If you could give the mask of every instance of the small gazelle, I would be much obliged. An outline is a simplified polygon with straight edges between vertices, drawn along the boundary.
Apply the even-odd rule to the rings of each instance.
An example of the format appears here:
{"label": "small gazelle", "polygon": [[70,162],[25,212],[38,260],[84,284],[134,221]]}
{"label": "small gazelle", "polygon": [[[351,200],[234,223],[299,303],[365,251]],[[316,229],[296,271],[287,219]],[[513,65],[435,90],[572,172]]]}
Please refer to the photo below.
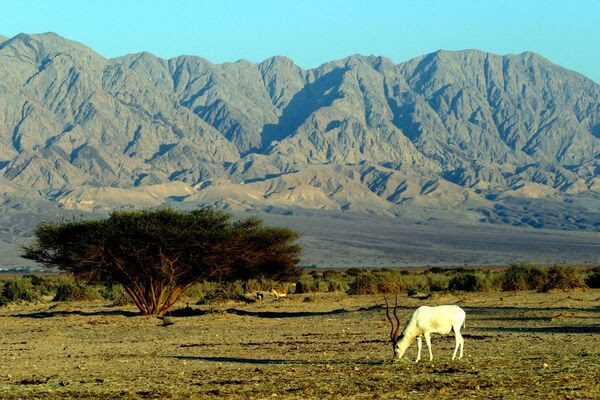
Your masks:
{"label": "small gazelle", "polygon": [[463,309],[455,305],[443,305],[434,307],[424,306],[419,307],[413,314],[400,335],[398,333],[400,326],[400,321],[397,314],[397,295],[393,311],[396,324],[391,320],[387,298],[385,298],[386,308],[386,316],[392,326],[390,336],[393,348],[395,358],[401,359],[407,349],[416,338],[417,342],[417,357],[415,362],[419,361],[421,357],[422,337],[424,335],[429,352],[430,362],[433,358],[431,347],[431,333],[448,334],[453,330],[455,337],[455,347],[452,359],[455,359],[457,352],[460,346],[459,359],[463,356],[464,341],[459,329],[465,326],[465,319],[466,315]]}
{"label": "small gazelle", "polygon": [[283,297],[286,297],[288,293],[288,291],[284,289],[278,289],[272,288],[270,292],[276,299],[277,300],[278,300]]}

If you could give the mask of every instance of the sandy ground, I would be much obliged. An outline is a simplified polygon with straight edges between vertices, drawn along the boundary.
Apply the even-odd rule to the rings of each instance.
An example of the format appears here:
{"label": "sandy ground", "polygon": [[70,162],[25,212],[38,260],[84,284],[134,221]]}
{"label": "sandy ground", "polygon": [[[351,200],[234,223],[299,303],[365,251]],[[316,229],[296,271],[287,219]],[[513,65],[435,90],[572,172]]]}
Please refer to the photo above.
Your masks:
{"label": "sandy ground", "polygon": [[102,303],[49,303],[13,305],[0,309],[0,398],[120,398],[290,398],[533,399],[600,399],[600,289],[581,292],[533,293],[440,294],[426,299],[400,297],[402,319],[406,319],[414,307],[424,304],[456,303],[466,309],[465,358],[452,362],[453,336],[433,336],[434,360],[414,364],[415,345],[401,362],[392,362],[388,323],[385,319],[381,296],[313,295],[313,302],[304,302],[305,294],[277,301],[266,299],[260,303],[245,305],[232,303],[193,307],[185,312],[174,312],[169,327],[157,318],[137,316],[133,308],[111,308]]}

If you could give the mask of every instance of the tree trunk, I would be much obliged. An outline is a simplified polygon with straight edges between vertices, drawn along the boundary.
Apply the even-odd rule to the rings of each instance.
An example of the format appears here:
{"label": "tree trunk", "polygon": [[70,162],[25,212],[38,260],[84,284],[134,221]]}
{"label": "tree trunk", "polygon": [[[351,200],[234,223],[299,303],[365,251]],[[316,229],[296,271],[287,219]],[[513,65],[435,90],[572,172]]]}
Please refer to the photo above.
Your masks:
{"label": "tree trunk", "polygon": [[166,287],[158,284],[148,290],[144,291],[134,288],[128,286],[124,286],[126,291],[131,297],[135,305],[140,311],[142,315],[158,316],[162,316],[169,312],[178,299],[179,299],[187,287],[187,285],[180,285],[172,287]]}

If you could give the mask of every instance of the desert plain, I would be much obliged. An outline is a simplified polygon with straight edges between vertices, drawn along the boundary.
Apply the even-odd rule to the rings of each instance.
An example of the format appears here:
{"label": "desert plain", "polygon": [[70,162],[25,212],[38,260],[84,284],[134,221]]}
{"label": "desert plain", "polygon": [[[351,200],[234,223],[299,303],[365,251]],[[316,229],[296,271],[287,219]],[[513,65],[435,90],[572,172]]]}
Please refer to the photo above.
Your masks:
{"label": "desert plain", "polygon": [[399,296],[399,315],[404,321],[419,304],[458,304],[466,310],[465,350],[464,359],[451,361],[454,337],[434,335],[432,341],[434,359],[415,363],[416,345],[411,346],[402,360],[394,362],[382,295],[349,296],[343,293],[299,294],[276,300],[270,297],[253,304],[229,302],[203,305],[181,302],[166,320],[140,316],[132,306],[112,307],[101,301],[61,303],[11,304],[0,309],[0,399],[163,399],[208,399],[217,398],[250,399],[364,398],[419,399],[600,399],[600,289],[580,291],[529,292],[437,293],[427,296]]}

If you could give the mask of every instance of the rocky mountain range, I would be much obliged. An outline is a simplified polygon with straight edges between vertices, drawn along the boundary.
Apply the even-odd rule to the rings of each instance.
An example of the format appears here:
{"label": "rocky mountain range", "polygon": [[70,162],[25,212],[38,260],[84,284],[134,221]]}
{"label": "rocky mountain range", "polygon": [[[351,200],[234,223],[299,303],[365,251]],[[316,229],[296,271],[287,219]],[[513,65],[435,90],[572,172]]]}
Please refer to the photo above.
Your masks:
{"label": "rocky mountain range", "polygon": [[213,203],[235,211],[260,210],[282,214],[303,210],[346,211],[426,220],[432,218],[470,223],[488,222],[544,228],[600,231],[600,86],[586,77],[556,65],[537,54],[497,55],[474,50],[440,51],[397,64],[383,57],[353,55],[306,71],[286,57],[273,57],[257,64],[243,60],[217,65],[195,55],[163,59],[146,52],[107,59],[83,45],[50,33],[34,35],[20,34],[12,38],[0,37],[0,194],[3,214],[15,215],[43,207],[96,213],[120,207],[151,207],[166,204],[184,207]]}

